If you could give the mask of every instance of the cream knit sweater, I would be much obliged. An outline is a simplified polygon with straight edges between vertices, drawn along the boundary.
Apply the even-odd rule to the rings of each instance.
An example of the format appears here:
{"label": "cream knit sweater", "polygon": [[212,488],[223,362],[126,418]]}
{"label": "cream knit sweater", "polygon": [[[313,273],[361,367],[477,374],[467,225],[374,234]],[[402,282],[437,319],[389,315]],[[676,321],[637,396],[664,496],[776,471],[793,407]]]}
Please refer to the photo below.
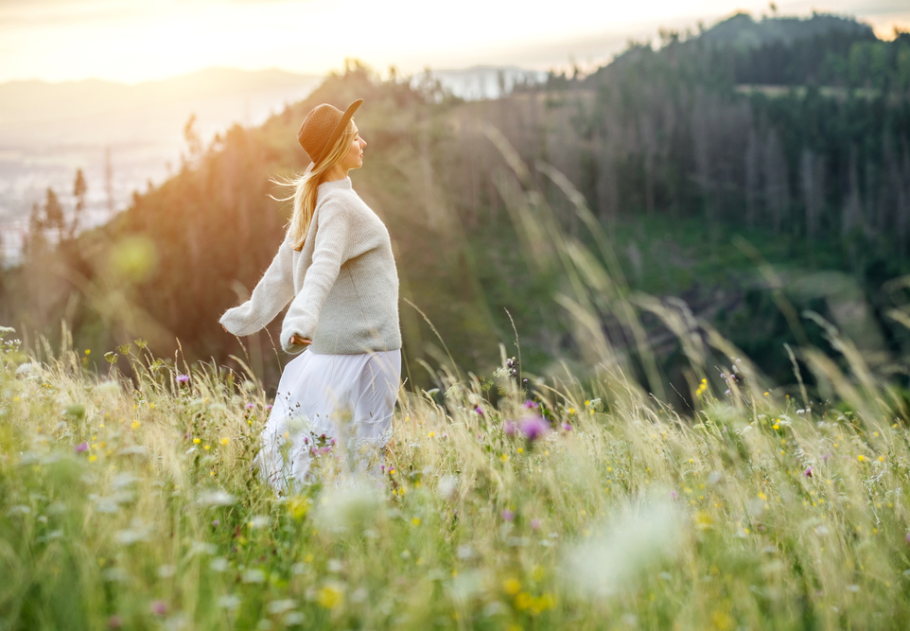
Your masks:
{"label": "cream knit sweater", "polygon": [[[279,343],[286,352],[296,354],[308,348],[316,354],[356,354],[371,351],[389,351],[401,348],[398,305],[399,282],[389,234],[383,222],[353,190],[350,176],[340,180],[321,183],[317,188],[316,208],[301,251],[294,251],[287,232],[274,259],[259,281],[248,301],[225,312],[219,320],[230,333],[239,336],[250,335],[262,329],[291,301],[282,326]],[[295,335],[312,340],[312,345],[290,344],[290,336]]]}

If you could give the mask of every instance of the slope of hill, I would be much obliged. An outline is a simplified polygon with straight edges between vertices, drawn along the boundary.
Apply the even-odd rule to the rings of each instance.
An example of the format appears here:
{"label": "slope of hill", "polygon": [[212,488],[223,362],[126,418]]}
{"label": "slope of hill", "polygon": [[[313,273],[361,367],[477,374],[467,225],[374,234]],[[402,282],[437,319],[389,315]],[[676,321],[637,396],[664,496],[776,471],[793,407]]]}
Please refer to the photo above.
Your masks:
{"label": "slope of hill", "polygon": [[[402,282],[401,310],[406,374],[416,383],[433,383],[426,361],[452,354],[457,363],[479,374],[497,364],[496,343],[513,340],[513,318],[532,370],[559,370],[562,360],[579,357],[590,344],[557,300],[573,277],[543,263],[558,231],[514,223],[523,204],[552,206],[558,227],[600,255],[618,257],[632,287],[665,295],[669,305],[682,295],[698,314],[751,350],[769,373],[787,376],[793,367],[782,346],[806,339],[823,346],[823,329],[780,312],[781,295],[799,310],[811,309],[848,330],[862,330],[877,371],[910,350],[908,337],[888,314],[906,307],[908,297],[887,283],[908,270],[909,182],[910,111],[875,99],[827,99],[815,89],[800,97],[743,96],[714,65],[723,55],[689,41],[670,43],[659,51],[638,48],[636,65],[620,60],[595,78],[523,89],[505,99],[470,102],[447,98],[435,84],[379,81],[360,65],[327,80],[308,98],[285,109],[258,128],[234,127],[165,183],[137,196],[123,217],[66,249],[72,278],[61,280],[49,260],[34,255],[25,269],[3,278],[0,317],[38,329],[66,316],[80,339],[102,349],[141,333],[165,356],[178,338],[187,356],[222,360],[242,352],[214,323],[222,310],[244,299],[271,259],[289,209],[269,199],[269,176],[303,170],[306,160],[293,140],[300,119],[318,101],[343,106],[359,96],[367,101],[357,120],[369,143],[366,168],[351,175],[358,190],[390,227]],[[497,127],[526,166],[535,191],[524,198],[484,129],[488,123]],[[278,372],[270,354],[279,318],[267,330],[246,340],[253,370],[274,386]],[[646,333],[660,350],[664,373],[685,379],[685,356],[652,318]],[[589,326],[601,329],[622,352],[635,351],[628,330],[602,301]],[[590,242],[572,199],[583,199],[611,236],[605,245]],[[778,267],[775,278],[790,280],[779,289],[754,269],[737,234]],[[561,171],[581,195],[567,198],[546,165]],[[440,344],[425,315],[446,340]]]}

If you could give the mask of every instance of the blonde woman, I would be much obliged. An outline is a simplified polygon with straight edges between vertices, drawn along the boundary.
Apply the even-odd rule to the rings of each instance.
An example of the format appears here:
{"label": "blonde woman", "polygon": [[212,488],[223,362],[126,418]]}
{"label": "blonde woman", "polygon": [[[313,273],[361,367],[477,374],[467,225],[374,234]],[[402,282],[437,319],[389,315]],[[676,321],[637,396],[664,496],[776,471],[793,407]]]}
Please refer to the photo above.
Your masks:
{"label": "blonde woman", "polygon": [[[307,482],[313,458],[338,456],[343,463],[378,475],[382,467],[382,452],[391,435],[391,420],[400,382],[401,350],[398,305],[399,282],[389,234],[383,222],[355,192],[347,172],[363,166],[363,150],[367,146],[351,116],[363,101],[359,98],[344,111],[324,103],[309,111],[296,137],[312,162],[301,177],[276,183],[293,186],[293,194],[281,201],[293,199],[293,213],[282,244],[246,303],[227,310],[219,320],[226,331],[241,337],[261,330],[290,302],[281,330],[280,343],[285,352],[298,355],[285,366],[255,461],[261,475],[278,493]],[[290,443],[286,459],[282,454],[284,443]]]}

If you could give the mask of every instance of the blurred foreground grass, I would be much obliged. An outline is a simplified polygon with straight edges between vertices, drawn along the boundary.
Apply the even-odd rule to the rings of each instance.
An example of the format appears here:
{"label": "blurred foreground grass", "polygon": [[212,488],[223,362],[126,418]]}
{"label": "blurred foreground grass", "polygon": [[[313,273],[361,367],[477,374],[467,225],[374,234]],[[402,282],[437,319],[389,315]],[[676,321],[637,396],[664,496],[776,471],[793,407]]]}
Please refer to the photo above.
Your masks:
{"label": "blurred foreground grass", "polygon": [[135,388],[114,369],[108,379],[85,372],[77,352],[66,348],[43,363],[24,355],[7,328],[0,367],[0,629],[281,629],[285,628],[518,629],[718,629],[901,628],[908,615],[910,568],[906,498],[910,461],[907,427],[890,416],[801,409],[789,398],[718,395],[706,381],[696,392],[700,409],[693,421],[685,421],[614,373],[602,373],[589,393],[569,384],[552,387],[532,376],[524,390],[505,364],[497,374],[498,405],[489,403],[489,382],[441,373],[443,407],[432,394],[401,391],[384,489],[338,484],[336,453],[321,458],[322,480],[303,494],[277,499],[248,469],[268,412],[262,389],[250,379],[238,384],[206,366],[190,366],[187,379],[144,349],[120,348],[140,376]]}

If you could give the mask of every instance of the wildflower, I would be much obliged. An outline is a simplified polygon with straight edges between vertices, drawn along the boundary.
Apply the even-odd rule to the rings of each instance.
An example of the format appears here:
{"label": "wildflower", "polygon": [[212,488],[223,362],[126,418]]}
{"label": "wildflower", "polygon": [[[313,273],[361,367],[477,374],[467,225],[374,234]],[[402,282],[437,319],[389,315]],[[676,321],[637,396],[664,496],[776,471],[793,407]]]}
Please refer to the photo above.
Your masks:
{"label": "wildflower", "polygon": [[670,492],[670,495],[672,499],[677,499],[679,496],[677,491],[674,490]]}
{"label": "wildflower", "polygon": [[120,629],[122,626],[122,622],[119,616],[118,617],[116,614],[109,617],[108,622],[108,628],[113,629]]}
{"label": "wildflower", "polygon": [[562,427],[563,430],[567,432],[570,431],[571,431],[572,427],[571,426],[568,422],[563,422]]}
{"label": "wildflower", "polygon": [[185,374],[178,374],[175,380],[179,383],[187,383],[189,380],[189,375]]}
{"label": "wildflower", "polygon": [[510,436],[514,435],[517,429],[516,424],[512,421],[507,419],[503,423],[503,431],[506,435]]}
{"label": "wildflower", "polygon": [[863,455],[858,455],[857,459],[858,459],[859,462],[863,462],[865,459]]}
{"label": "wildflower", "polygon": [[523,404],[523,407],[529,409],[537,409],[539,408],[539,404],[535,402],[530,400],[526,400]]}
{"label": "wildflower", "polygon": [[150,607],[152,612],[157,615],[162,616],[167,613],[167,606],[165,602],[160,600],[155,600],[157,601],[152,602]]}
{"label": "wildflower", "polygon": [[272,408],[272,404],[268,404],[266,407],[266,410],[271,410]]}
{"label": "wildflower", "polygon": [[221,442],[222,445],[226,445],[229,443],[229,439],[226,437],[222,437],[220,442]]}
{"label": "wildflower", "polygon": [[530,526],[533,530],[537,530],[540,528],[541,524],[539,519],[535,518],[531,520],[530,521]]}
{"label": "wildflower", "polygon": [[80,453],[85,451],[88,449],[88,445],[85,441],[75,446],[75,449],[76,453]]}
{"label": "wildflower", "polygon": [[810,466],[811,467],[807,467],[803,473],[804,477],[812,477],[813,473],[812,467]]}
{"label": "wildflower", "polygon": [[532,443],[539,438],[546,434],[550,430],[548,423],[541,417],[531,417],[521,421],[519,428],[528,439]]}
{"label": "wildflower", "polygon": [[476,405],[474,409],[477,414],[478,414],[482,417],[484,417],[484,412],[482,408],[478,405],[477,407]]}
{"label": "wildflower", "polygon": [[343,597],[342,591],[333,586],[325,586],[318,592],[317,599],[319,605],[326,609],[332,609],[341,604]]}
{"label": "wildflower", "polygon": [[514,515],[513,511],[506,509],[502,511],[501,515],[503,519],[510,522],[514,520]]}
{"label": "wildflower", "polygon": [[246,409],[252,409],[254,406],[254,404],[252,403],[247,403],[246,405]]}
{"label": "wildflower", "polygon": [[198,444],[201,443],[201,439],[199,438],[194,438],[193,441],[194,444]]}
{"label": "wildflower", "polygon": [[504,591],[511,596],[515,595],[519,592],[521,588],[521,584],[516,578],[510,578],[504,581],[503,586]]}

